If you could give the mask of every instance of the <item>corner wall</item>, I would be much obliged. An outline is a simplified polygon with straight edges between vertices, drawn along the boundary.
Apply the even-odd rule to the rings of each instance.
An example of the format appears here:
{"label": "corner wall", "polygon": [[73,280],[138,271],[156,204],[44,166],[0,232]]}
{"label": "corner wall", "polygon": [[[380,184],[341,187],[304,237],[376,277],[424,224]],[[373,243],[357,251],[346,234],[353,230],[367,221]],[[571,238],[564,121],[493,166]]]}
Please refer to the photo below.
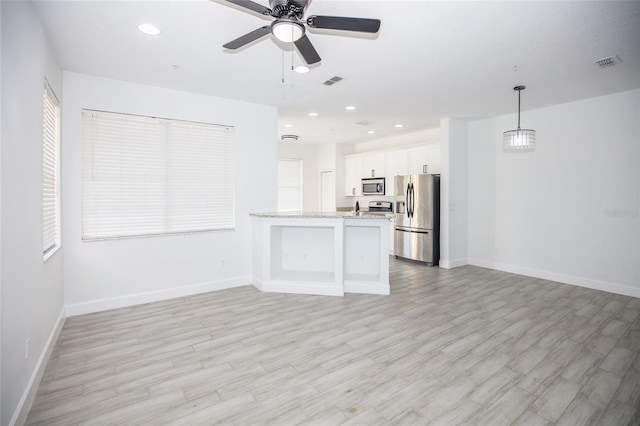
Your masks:
{"label": "corner wall", "polygon": [[[251,284],[251,227],[250,212],[276,210],[277,199],[277,109],[273,107],[73,73],[64,72],[63,138],[64,142],[63,158],[64,170],[63,236],[65,243],[65,304],[69,316],[242,285]],[[81,183],[82,149],[81,112],[84,108],[229,125],[236,127],[235,230],[102,241],[82,242],[81,237]]]}
{"label": "corner wall", "polygon": [[442,170],[441,175],[441,205],[440,209],[441,215],[440,238],[440,266],[444,268],[453,268],[467,264],[468,232],[468,155],[467,122],[458,119],[446,118],[440,122],[442,156],[441,163]]}
{"label": "corner wall", "polygon": [[46,35],[30,2],[4,2],[0,3],[1,12],[2,93],[1,178],[1,303],[2,324],[1,337],[1,425],[20,424],[24,421],[54,342],[64,320],[63,303],[63,255],[65,240],[62,247],[45,262],[42,251],[42,171],[43,93],[45,77],[60,101],[63,102],[61,71],[47,42]]}
{"label": "corner wall", "polygon": [[469,150],[469,220],[469,262],[473,264],[632,296],[640,298],[640,173],[640,89],[522,112],[524,126],[537,130],[536,152],[509,154],[502,153],[502,132],[513,128],[517,121],[515,114],[471,122],[468,126]]}

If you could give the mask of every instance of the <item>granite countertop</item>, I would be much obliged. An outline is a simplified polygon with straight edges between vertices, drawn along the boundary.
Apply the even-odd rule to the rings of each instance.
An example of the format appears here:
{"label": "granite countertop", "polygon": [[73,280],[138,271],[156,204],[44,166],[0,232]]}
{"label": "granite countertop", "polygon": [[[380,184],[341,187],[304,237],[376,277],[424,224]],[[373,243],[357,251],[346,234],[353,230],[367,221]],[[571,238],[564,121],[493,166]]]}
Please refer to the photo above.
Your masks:
{"label": "granite countertop", "polygon": [[251,216],[266,218],[333,218],[356,219],[379,219],[388,220],[388,218],[383,216],[378,217],[368,216],[358,216],[352,211],[337,211],[335,212],[264,212],[250,213]]}

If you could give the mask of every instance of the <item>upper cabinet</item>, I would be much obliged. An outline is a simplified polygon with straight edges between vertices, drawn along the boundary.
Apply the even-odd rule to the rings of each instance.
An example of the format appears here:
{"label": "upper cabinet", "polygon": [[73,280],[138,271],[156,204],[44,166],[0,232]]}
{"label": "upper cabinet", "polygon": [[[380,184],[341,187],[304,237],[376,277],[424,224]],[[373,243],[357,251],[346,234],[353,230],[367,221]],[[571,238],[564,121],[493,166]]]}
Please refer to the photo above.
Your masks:
{"label": "upper cabinet", "polygon": [[358,154],[356,155],[349,155],[345,156],[345,196],[358,196],[362,195],[361,181],[363,172],[363,156]]}
{"label": "upper cabinet", "polygon": [[427,173],[434,174],[441,174],[441,144],[435,144],[427,145]]}
{"label": "upper cabinet", "polygon": [[421,173],[437,174],[441,173],[441,148],[440,144],[429,144],[431,145],[418,146],[407,150],[408,160],[408,174],[423,174]]}
{"label": "upper cabinet", "polygon": [[368,178],[385,177],[385,152],[372,152],[362,154],[362,166],[363,164],[362,173],[363,173],[362,178]]}
{"label": "upper cabinet", "polygon": [[399,161],[399,151],[387,151],[384,153],[385,167],[385,188],[387,194],[393,194],[393,188],[394,176],[404,174],[400,172],[401,168]]}
{"label": "upper cabinet", "polygon": [[441,173],[441,151],[440,144],[421,145],[394,150],[375,151],[345,156],[345,196],[361,196],[361,178],[385,177],[385,183],[386,195],[393,195],[394,176],[399,175],[420,174],[424,173],[437,174]]}
{"label": "upper cabinet", "polygon": [[417,174],[428,173],[428,153],[427,146],[418,146],[420,147],[411,148],[407,150],[408,160],[409,166],[409,170],[407,174]]}

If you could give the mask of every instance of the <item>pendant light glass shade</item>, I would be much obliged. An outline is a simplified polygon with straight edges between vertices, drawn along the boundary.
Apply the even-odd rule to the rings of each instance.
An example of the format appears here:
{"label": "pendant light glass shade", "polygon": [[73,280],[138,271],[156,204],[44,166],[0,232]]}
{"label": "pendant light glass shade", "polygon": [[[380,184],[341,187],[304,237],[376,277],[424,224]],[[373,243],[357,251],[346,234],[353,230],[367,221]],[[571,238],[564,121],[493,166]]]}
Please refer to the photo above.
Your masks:
{"label": "pendant light glass shade", "polygon": [[520,92],[525,89],[525,86],[515,86],[514,90],[518,91],[518,126],[516,130],[511,130],[503,132],[503,152],[530,152],[535,150],[536,135],[535,130],[529,129],[521,129],[520,124]]}
{"label": "pendant light glass shade", "polygon": [[533,151],[535,148],[535,141],[536,135],[535,130],[527,129],[519,129],[506,131],[503,134],[503,149],[506,151]]}

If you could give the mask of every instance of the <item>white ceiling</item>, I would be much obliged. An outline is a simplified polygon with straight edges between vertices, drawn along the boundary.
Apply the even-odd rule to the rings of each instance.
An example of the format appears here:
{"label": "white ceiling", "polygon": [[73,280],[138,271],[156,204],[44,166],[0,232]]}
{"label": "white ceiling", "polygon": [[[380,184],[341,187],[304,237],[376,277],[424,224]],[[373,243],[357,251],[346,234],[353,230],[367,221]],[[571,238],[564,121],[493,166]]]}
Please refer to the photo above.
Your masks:
{"label": "white ceiling", "polygon": [[[302,64],[299,54],[269,36],[236,52],[226,51],[221,45],[270,22],[270,18],[246,12],[223,0],[140,1],[35,1],[51,44],[65,70],[277,106],[279,110],[279,134],[297,134],[304,143],[355,143],[438,126],[441,117],[478,118],[517,112],[517,94],[511,89],[521,83],[528,87],[521,95],[524,110],[622,91],[640,88],[640,1],[498,1],[349,1],[312,0],[306,14],[377,18],[382,20],[380,32],[374,36],[323,30],[309,30],[308,35],[323,60],[307,74],[292,72],[291,63]],[[607,69],[598,69],[593,61],[618,54],[623,64]],[[154,37],[139,33],[137,25],[148,21],[159,27],[163,33]],[[330,87],[321,83],[336,75],[345,79]],[[308,112],[318,112],[318,118],[307,117]],[[347,105],[357,106],[355,111],[345,111]],[[268,0],[255,1],[268,7]],[[360,126],[359,120],[373,123]],[[521,123],[526,126],[526,112]],[[400,122],[404,128],[394,128]]]}

